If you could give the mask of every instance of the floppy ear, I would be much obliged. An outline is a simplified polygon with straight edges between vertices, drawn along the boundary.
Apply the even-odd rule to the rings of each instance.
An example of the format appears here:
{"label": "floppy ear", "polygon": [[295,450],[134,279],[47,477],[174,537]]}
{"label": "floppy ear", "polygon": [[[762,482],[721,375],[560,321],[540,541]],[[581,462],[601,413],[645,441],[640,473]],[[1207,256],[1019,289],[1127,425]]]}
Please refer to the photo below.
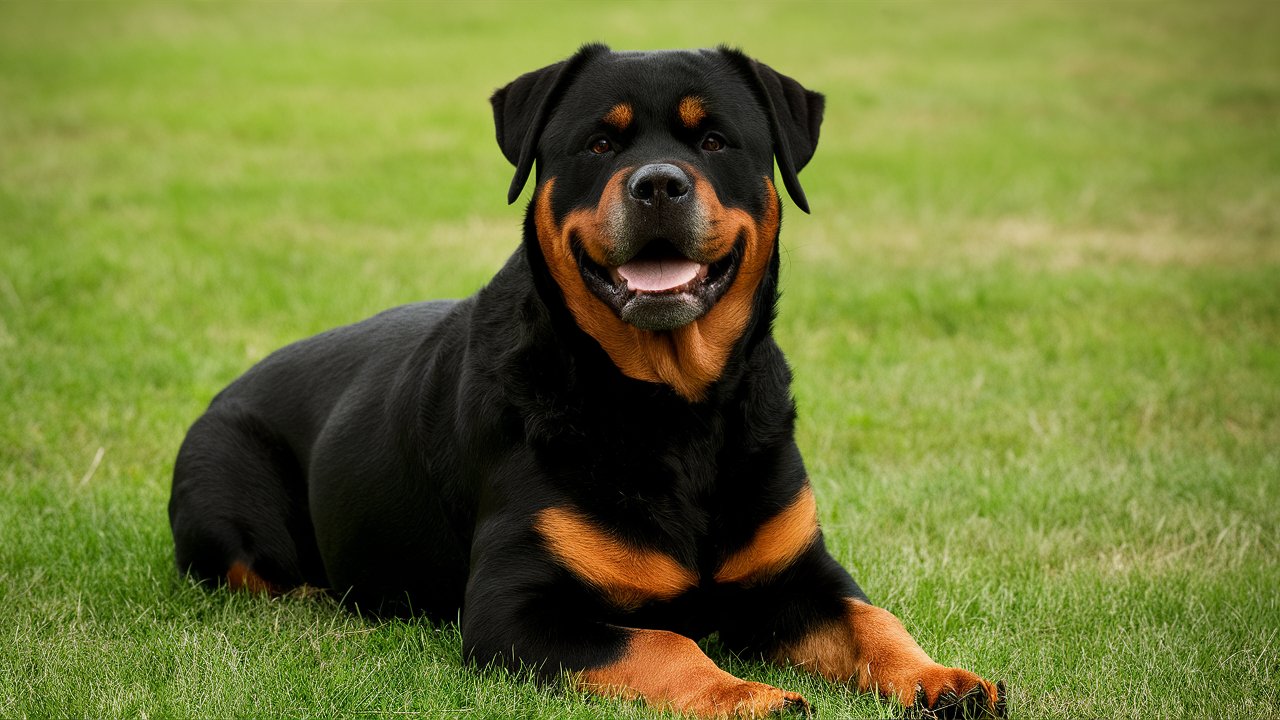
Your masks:
{"label": "floppy ear", "polygon": [[517,168],[508,192],[508,204],[513,203],[519,196],[532,169],[538,140],[563,88],[589,58],[610,50],[607,46],[600,44],[586,44],[571,58],[525,74],[494,92],[490,99],[493,109],[497,141],[504,155]]}
{"label": "floppy ear", "polygon": [[768,114],[773,134],[774,152],[784,184],[794,203],[804,212],[809,213],[807,199],[796,175],[811,159],[816,149],[824,107],[824,97],[819,93],[805,89],[800,83],[745,55],[741,51],[721,45],[720,51],[726,55],[753,86]]}

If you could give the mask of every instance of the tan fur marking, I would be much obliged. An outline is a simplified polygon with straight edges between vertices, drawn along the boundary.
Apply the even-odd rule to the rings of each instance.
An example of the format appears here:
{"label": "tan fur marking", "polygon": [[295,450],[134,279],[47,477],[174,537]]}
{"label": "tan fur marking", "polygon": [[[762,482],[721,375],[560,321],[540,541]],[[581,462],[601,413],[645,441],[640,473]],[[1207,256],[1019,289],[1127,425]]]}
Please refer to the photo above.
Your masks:
{"label": "tan fur marking", "polygon": [[633,111],[630,103],[618,103],[612,107],[608,113],[603,117],[603,121],[621,131],[627,129],[630,125],[633,119]]}
{"label": "tan fur marking", "polygon": [[779,650],[774,659],[780,662],[787,662],[837,682],[856,681],[859,691],[875,690],[887,697],[896,697],[905,707],[914,704],[917,684],[923,687],[928,705],[932,706],[943,691],[950,690],[961,696],[978,684],[983,685],[993,706],[998,699],[998,691],[995,685],[966,670],[943,666],[933,661],[919,646],[895,616],[885,610],[857,600],[848,599],[845,618],[814,630],[801,640]]}
{"label": "tan fur marking", "polygon": [[691,403],[702,400],[709,385],[719,377],[734,345],[750,320],[755,291],[766,273],[779,228],[779,201],[773,184],[766,176],[766,209],[759,224],[745,210],[723,207],[708,180],[699,173],[691,172],[695,182],[694,193],[705,206],[712,233],[710,241],[718,258],[731,251],[739,235],[745,236],[744,250],[733,284],[711,310],[694,322],[669,332],[641,330],[622,321],[586,287],[573,255],[570,238],[577,234],[591,259],[605,266],[603,248],[608,244],[607,221],[611,203],[622,201],[624,169],[611,178],[596,208],[571,211],[562,224],[557,224],[550,205],[555,179],[545,181],[536,196],[535,221],[539,242],[552,273],[578,325],[599,343],[622,373],[637,380],[666,384]]}
{"label": "tan fur marking", "polygon": [[562,564],[583,581],[599,589],[612,602],[623,609],[634,609],[649,601],[672,599],[697,584],[697,576],[668,555],[655,551],[638,548],[608,533],[577,512],[562,508],[548,508],[538,514],[534,527],[542,535],[551,551]]}
{"label": "tan fur marking", "polygon": [[744,681],[720,669],[704,654],[693,640],[672,632],[657,630],[631,630],[625,655],[609,666],[583,671],[578,676],[579,687],[595,694],[632,699],[641,698],[653,708],[689,714],[704,718],[757,717],[774,714],[788,706],[802,709],[808,714],[809,706],[802,696],[760,683]]}
{"label": "tan fur marking", "polygon": [[686,96],[679,102],[678,111],[683,126],[690,129],[694,128],[706,117],[707,113],[702,99],[695,96]]}
{"label": "tan fur marking", "polygon": [[239,590],[244,589],[256,594],[275,594],[276,590],[272,585],[263,579],[242,562],[236,562],[231,565],[226,574],[228,586],[231,590]]}
{"label": "tan fur marking", "polygon": [[759,527],[749,544],[729,557],[716,574],[715,581],[722,583],[742,583],[749,584],[767,579],[786,568],[812,544],[819,531],[816,502],[811,488],[807,483],[792,503]]}

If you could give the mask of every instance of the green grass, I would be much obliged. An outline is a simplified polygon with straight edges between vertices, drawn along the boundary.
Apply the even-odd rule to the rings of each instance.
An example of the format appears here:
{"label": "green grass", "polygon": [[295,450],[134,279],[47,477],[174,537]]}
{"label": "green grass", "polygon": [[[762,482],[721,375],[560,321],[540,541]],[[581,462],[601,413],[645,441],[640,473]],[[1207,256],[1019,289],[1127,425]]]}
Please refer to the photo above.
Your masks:
{"label": "green grass", "polygon": [[[165,512],[173,456],[185,430],[217,390],[276,346],[403,302],[471,293],[515,247],[521,211],[502,202],[511,171],[494,144],[486,95],[515,76],[598,38],[623,49],[736,43],[829,97],[819,153],[801,176],[815,213],[785,216],[783,312],[776,331],[795,368],[800,431],[830,545],[876,601],[896,611],[935,658],[1010,681],[1013,712],[1022,717],[1280,716],[1280,118],[1280,13],[1272,2],[1167,3],[599,4],[0,4],[0,716],[426,715],[575,717],[650,716],[646,711],[463,666],[456,625],[366,621],[321,598],[264,599],[196,589],[175,575]],[[712,644],[712,654],[735,673],[803,692],[829,717],[892,715],[892,707],[792,672],[729,658]]]}

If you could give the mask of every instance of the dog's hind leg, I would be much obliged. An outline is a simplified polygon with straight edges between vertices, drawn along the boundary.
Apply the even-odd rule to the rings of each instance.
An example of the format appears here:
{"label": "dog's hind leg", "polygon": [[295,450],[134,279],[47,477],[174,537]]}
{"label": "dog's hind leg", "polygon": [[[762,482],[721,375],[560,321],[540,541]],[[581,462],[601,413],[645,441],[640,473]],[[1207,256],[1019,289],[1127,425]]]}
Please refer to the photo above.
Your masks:
{"label": "dog's hind leg", "polygon": [[178,569],[200,580],[258,592],[280,593],[304,584],[323,586],[327,584],[314,537],[302,468],[291,449],[252,415],[230,402],[215,405],[191,427],[176,460],[169,514]]}

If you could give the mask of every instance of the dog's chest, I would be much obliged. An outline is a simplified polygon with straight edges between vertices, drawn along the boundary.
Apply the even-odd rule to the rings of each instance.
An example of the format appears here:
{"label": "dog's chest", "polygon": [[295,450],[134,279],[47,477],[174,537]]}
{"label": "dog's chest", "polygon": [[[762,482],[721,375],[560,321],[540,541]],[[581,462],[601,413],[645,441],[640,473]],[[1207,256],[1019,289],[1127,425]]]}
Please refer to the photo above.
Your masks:
{"label": "dog's chest", "polygon": [[682,407],[663,413],[626,415],[592,424],[595,432],[578,434],[591,440],[564,447],[550,459],[566,502],[540,511],[534,524],[554,560],[617,609],[626,611],[671,602],[689,595],[735,587],[749,587],[768,582],[812,544],[819,534],[812,493],[803,479],[803,466],[786,452],[758,453],[759,428],[747,428],[746,418]]}
{"label": "dog's chest", "polygon": [[[630,611],[651,604],[673,601],[692,592],[729,587],[750,587],[768,582],[804,552],[818,537],[816,509],[811,491],[806,484],[788,506],[746,531],[731,527],[734,519],[709,514],[699,523],[690,523],[688,519],[635,517],[628,524],[633,533],[623,533],[615,526],[580,510],[566,507],[547,508],[539,513],[534,525],[554,559],[618,610]],[[649,541],[633,532],[640,526],[650,528]],[[673,535],[691,526],[699,529]],[[747,539],[730,542],[731,537]]]}

